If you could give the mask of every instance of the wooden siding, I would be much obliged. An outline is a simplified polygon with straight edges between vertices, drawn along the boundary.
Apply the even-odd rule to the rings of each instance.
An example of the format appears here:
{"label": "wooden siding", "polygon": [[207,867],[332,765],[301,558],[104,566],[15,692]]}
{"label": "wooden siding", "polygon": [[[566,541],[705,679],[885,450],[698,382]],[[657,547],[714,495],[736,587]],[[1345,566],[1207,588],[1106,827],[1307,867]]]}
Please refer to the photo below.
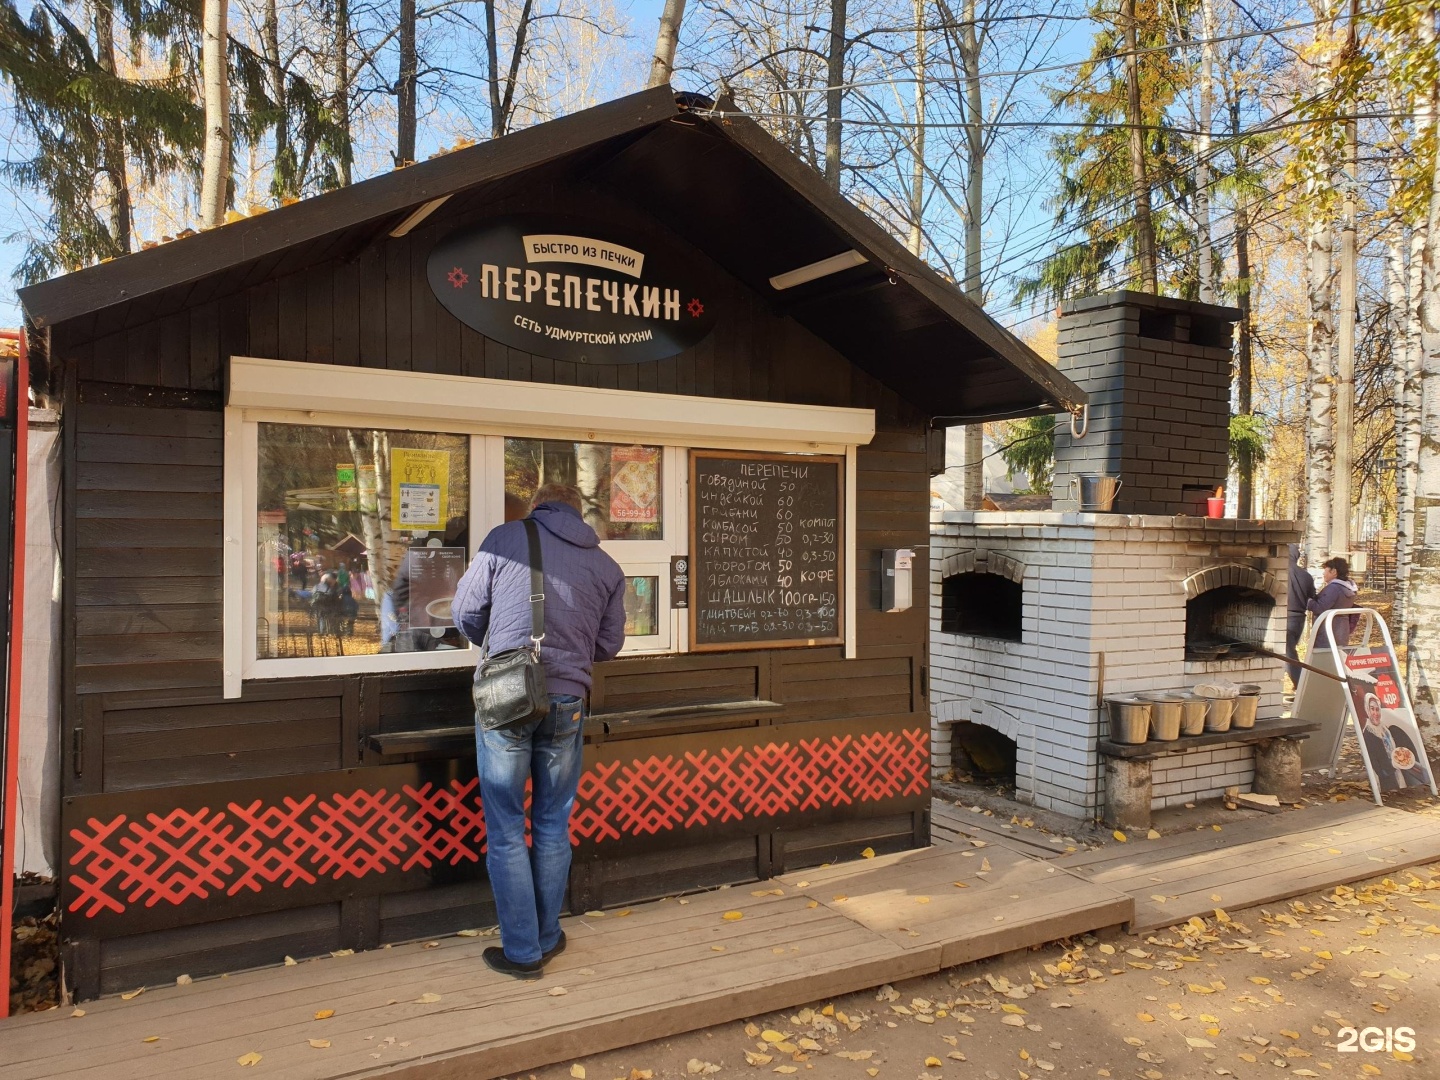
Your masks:
{"label": "wooden siding", "polygon": [[[465,328],[438,304],[425,279],[425,257],[437,237],[476,218],[474,202],[460,197],[408,237],[328,246],[335,255],[311,265],[276,258],[241,282],[194,284],[190,303],[136,304],[54,327],[50,351],[63,383],[66,431],[65,734],[64,796],[93,796],[391,764],[437,755],[382,756],[360,747],[364,735],[464,723],[469,714],[469,675],[461,671],[248,683],[237,702],[221,698],[222,412],[226,356],[240,355],[574,385],[875,409],[878,434],[858,455],[856,594],[858,659],[846,661],[839,647],[623,659],[596,668],[595,709],[635,709],[662,704],[773,700],[784,706],[775,716],[738,718],[735,728],[835,721],[885,731],[928,726],[921,671],[927,660],[928,610],[922,598],[909,613],[879,611],[879,549],[916,547],[915,580],[925,582],[929,507],[926,422],[889,391],[764,300],[716,271],[722,320],[712,336],[679,356],[648,365],[586,366],[520,353]],[[78,925],[71,957],[82,995],[180,971],[223,970],[224,927],[253,927],[257,944],[240,958],[245,964],[272,962],[308,933],[321,948],[360,947],[485,923],[494,911],[483,879],[345,900],[344,919],[329,905],[256,915],[193,927],[95,942]],[[788,823],[782,832],[689,838],[685,847],[577,863],[572,897],[588,907],[755,877],[844,855],[869,844],[880,849],[923,842],[929,822],[923,810],[872,818],[859,806],[846,819]],[[634,209],[581,190],[545,194],[642,232],[655,227]],[[714,724],[623,733],[680,754]],[[490,212],[537,209],[518,198]]]}

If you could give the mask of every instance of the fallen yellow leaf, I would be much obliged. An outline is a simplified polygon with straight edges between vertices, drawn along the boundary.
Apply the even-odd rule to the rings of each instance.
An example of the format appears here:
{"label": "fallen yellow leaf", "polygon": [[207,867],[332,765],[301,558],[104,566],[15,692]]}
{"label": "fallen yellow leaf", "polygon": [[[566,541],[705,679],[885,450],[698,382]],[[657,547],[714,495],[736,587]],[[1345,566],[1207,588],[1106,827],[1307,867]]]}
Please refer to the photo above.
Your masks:
{"label": "fallen yellow leaf", "polygon": [[252,1051],[236,1059],[239,1066],[246,1067],[253,1066],[259,1063],[262,1059],[262,1055]]}
{"label": "fallen yellow leaf", "polygon": [[872,847],[867,847],[861,851],[861,857],[867,859],[875,857],[875,853]]}
{"label": "fallen yellow leaf", "polygon": [[312,1048],[321,1049],[330,1048],[331,1044],[330,1040],[324,1039],[311,1039],[307,1041]]}
{"label": "fallen yellow leaf", "polygon": [[142,1042],[147,1043],[151,1043],[158,1042],[160,1037],[152,1035],[153,1036],[148,1036],[142,1039]]}
{"label": "fallen yellow leaf", "polygon": [[1145,1012],[1140,1012],[1136,1014],[1138,1020],[1148,1023],[1154,1022],[1155,1018],[1152,1014]]}
{"label": "fallen yellow leaf", "polygon": [[1147,839],[1152,840],[1160,839],[1161,835],[1158,831],[1152,828],[1147,832]]}
{"label": "fallen yellow leaf", "polygon": [[937,1057],[930,1056],[925,1059],[924,1063],[926,1067],[943,1067],[943,1061]]}
{"label": "fallen yellow leaf", "polygon": [[1003,1012],[1012,1014],[1021,1015],[1026,1014],[1026,1010],[1020,1006],[1012,1003],[1004,1003],[1001,1007]]}
{"label": "fallen yellow leaf", "polygon": [[72,1011],[71,1018],[78,1018],[86,1015],[85,1009],[77,1008]]}
{"label": "fallen yellow leaf", "polygon": [[952,882],[952,885],[957,888],[967,888],[970,886],[968,884],[961,882]]}
{"label": "fallen yellow leaf", "polygon": [[314,1020],[322,1020],[330,1018],[335,1015],[335,1011],[332,1009],[326,1009],[315,1012],[314,1016]]}
{"label": "fallen yellow leaf", "polygon": [[1125,833],[1117,829],[1112,834],[1116,840],[1122,843],[1128,842],[1128,838]]}
{"label": "fallen yellow leaf", "polygon": [[1268,985],[1272,982],[1269,978],[1257,976],[1249,976],[1248,980],[1257,985]]}
{"label": "fallen yellow leaf", "polygon": [[585,1080],[586,1076],[586,1072],[585,1067],[577,1063],[570,1066],[570,1075],[577,1080]]}
{"label": "fallen yellow leaf", "polygon": [[782,1065],[777,1067],[772,1071],[782,1074],[792,1074],[798,1071],[797,1067],[792,1065]]}
{"label": "fallen yellow leaf", "polygon": [[415,999],[415,1003],[424,1004],[438,1003],[441,999],[441,995],[432,992],[428,992],[421,995],[419,998]]}
{"label": "fallen yellow leaf", "polygon": [[141,987],[132,991],[122,993],[120,996],[122,1000],[127,1001],[132,1000],[140,995],[144,993],[145,987]]}
{"label": "fallen yellow leaf", "polygon": [[726,946],[720,945],[711,945],[711,951],[717,952],[726,952]]}
{"label": "fallen yellow leaf", "polygon": [[743,917],[743,913],[739,911],[727,911],[722,916],[723,919],[727,921],[740,921]]}
{"label": "fallen yellow leaf", "polygon": [[761,1037],[766,1043],[777,1044],[785,1040],[784,1034],[778,1031],[771,1029],[767,1029],[761,1032]]}

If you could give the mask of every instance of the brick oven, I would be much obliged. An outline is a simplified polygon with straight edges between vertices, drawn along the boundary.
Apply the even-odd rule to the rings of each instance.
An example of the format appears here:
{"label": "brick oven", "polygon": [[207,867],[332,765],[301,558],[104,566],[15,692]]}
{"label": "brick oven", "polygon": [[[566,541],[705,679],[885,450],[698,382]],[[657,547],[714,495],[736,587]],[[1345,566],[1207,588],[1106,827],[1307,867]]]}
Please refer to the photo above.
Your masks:
{"label": "brick oven", "polygon": [[[1098,743],[1109,733],[1102,697],[1118,693],[1183,689],[1214,678],[1261,685],[1260,717],[1279,716],[1283,664],[1236,643],[1250,642],[1283,652],[1288,545],[1299,538],[1294,523],[1206,518],[1203,501],[1226,481],[1230,374],[1230,333],[1236,309],[1124,292],[1075,301],[1061,310],[1059,367],[1091,396],[1089,431],[1075,440],[1063,418],[1058,427],[1052,510],[1016,512],[948,511],[932,524],[932,703],[935,769],[948,769],[955,725],[974,724],[997,732],[1013,743],[1017,798],[1080,818],[1097,816],[1105,803],[1105,769]],[[1155,808],[1218,795],[1231,784],[1247,791],[1253,778],[1253,746],[1237,744],[1162,756],[1153,761],[1151,797]],[[1112,513],[1080,512],[1070,480],[1084,472],[1103,472],[1123,481]]]}

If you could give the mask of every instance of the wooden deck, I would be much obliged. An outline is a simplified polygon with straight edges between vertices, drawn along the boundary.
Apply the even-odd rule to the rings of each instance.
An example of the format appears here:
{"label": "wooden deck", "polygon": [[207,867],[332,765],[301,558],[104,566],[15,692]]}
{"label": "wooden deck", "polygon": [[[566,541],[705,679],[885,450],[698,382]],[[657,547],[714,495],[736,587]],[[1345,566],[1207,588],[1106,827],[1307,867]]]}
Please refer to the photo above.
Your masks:
{"label": "wooden deck", "polygon": [[1134,840],[1126,844],[1113,844],[1066,858],[1059,864],[1093,881],[1127,893],[1134,899],[1135,915],[1129,930],[1141,933],[1182,922],[1195,915],[1211,915],[1217,907],[1233,911],[1440,860],[1440,819],[1357,800],[1317,806],[1223,825],[1219,832],[1208,829],[1169,836],[1157,841]]}
{"label": "wooden deck", "polygon": [[[894,854],[793,874],[780,879],[566,921],[569,947],[537,983],[520,983],[494,975],[481,962],[480,951],[495,940],[450,937],[429,948],[415,944],[147,991],[130,1002],[112,998],[86,1004],[81,1019],[65,1008],[5,1023],[0,1069],[3,1080],[66,1076],[67,1080],[174,1080],[228,1072],[248,1052],[262,1055],[253,1075],[312,1080],[365,1076],[481,1080],[929,973],[951,965],[1126,922],[1133,911],[1129,896],[998,844],[968,844]],[[328,1020],[313,1019],[319,1010],[335,1010]]]}
{"label": "wooden deck", "polygon": [[1035,829],[1003,830],[995,819],[936,803],[936,847],[787,874],[783,878],[566,921],[570,945],[538,983],[519,983],[490,974],[479,953],[495,939],[454,937],[151,990],[130,1001],[112,998],[86,1004],[79,1019],[67,1008],[4,1022],[0,1080],[177,1080],[228,1071],[247,1053],[262,1055],[253,1075],[309,1080],[380,1076],[422,1080],[482,1080],[892,982],[1091,930],[1128,923],[1133,932],[1148,931],[1223,907],[1231,911],[1440,859],[1440,823],[1435,818],[1352,801],[1244,821],[1223,827],[1065,854]]}

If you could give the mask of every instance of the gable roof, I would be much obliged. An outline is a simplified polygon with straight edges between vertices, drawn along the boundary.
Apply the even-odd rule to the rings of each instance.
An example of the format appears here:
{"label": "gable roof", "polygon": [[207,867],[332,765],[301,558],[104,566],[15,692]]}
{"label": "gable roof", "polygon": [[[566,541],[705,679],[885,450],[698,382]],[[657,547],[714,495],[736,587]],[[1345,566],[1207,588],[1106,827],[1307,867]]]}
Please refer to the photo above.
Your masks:
{"label": "gable roof", "polygon": [[[304,244],[321,247],[342,234],[380,235],[432,200],[557,164],[634,202],[850,360],[942,425],[1069,409],[1084,402],[1085,394],[856,207],[827,187],[822,178],[747,117],[728,111],[687,109],[669,87],[659,87],[385,174],[372,179],[22,289],[19,296],[32,323],[47,327],[249,267],[262,270]],[[862,264],[781,292],[770,286],[771,277],[853,249],[865,257]]]}

